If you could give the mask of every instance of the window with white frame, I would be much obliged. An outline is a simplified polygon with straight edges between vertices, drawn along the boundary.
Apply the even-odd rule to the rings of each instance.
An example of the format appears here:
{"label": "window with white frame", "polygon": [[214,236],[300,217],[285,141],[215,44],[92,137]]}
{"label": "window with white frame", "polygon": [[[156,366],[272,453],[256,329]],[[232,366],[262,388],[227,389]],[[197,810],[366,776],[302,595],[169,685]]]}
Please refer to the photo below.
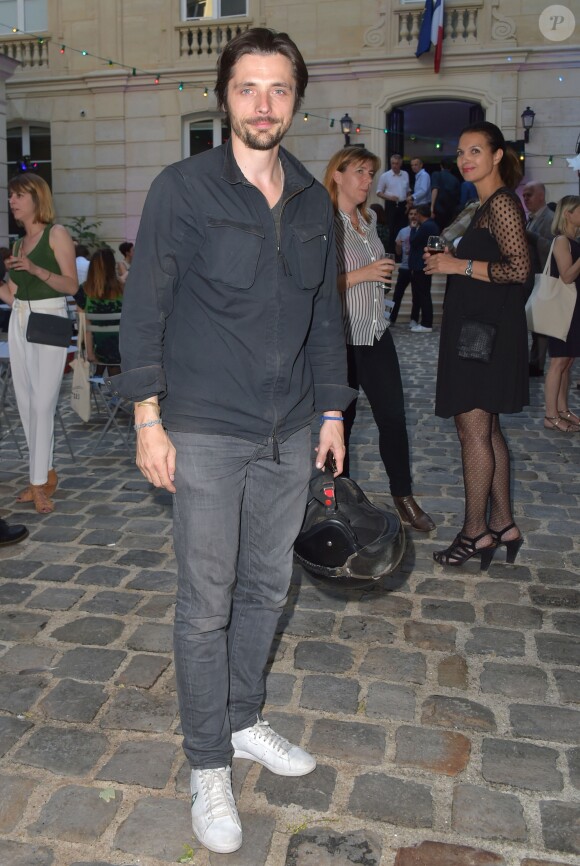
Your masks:
{"label": "window with white frame", "polygon": [[14,27],[23,32],[36,33],[46,31],[48,27],[48,15],[47,10],[48,0],[0,0],[0,35],[6,35],[12,32]]}
{"label": "window with white frame", "polygon": [[202,0],[198,3],[197,0],[181,0],[182,8],[182,20],[213,19],[248,15],[248,0]]}
{"label": "window with white frame", "polygon": [[220,112],[211,112],[210,115],[201,117],[196,115],[183,118],[183,157],[192,156],[223,144],[230,136],[230,128],[228,122]]}

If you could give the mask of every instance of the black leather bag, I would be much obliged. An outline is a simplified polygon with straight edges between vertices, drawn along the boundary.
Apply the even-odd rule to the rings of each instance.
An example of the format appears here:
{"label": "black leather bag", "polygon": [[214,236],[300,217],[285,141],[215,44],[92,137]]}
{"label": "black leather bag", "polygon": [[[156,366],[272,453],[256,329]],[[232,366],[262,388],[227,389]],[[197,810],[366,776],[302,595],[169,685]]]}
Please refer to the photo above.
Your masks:
{"label": "black leather bag", "polygon": [[59,347],[66,348],[70,345],[73,332],[73,323],[69,318],[48,314],[34,312],[30,311],[26,333],[26,338],[28,342]]}
{"label": "black leather bag", "polygon": [[315,471],[310,482],[309,497],[303,524],[294,546],[294,557],[311,575],[329,580],[343,587],[358,588],[373,584],[396,569],[405,551],[405,534],[398,514],[387,508],[379,508],[368,500],[361,489],[352,479],[341,477],[333,478],[331,470]]}
{"label": "black leather bag", "polygon": [[497,328],[495,324],[483,322],[473,319],[463,318],[457,345],[457,351],[460,358],[477,361],[484,363],[490,363],[497,333]]}

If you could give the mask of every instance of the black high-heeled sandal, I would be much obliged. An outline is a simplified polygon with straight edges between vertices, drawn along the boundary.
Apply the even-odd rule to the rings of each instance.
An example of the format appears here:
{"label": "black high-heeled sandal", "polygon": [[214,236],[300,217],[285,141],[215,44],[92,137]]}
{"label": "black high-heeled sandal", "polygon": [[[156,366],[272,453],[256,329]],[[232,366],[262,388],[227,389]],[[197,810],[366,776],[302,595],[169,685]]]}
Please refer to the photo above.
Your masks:
{"label": "black high-heeled sandal", "polygon": [[[455,538],[450,547],[440,551],[436,551],[432,554],[434,559],[439,565],[456,567],[462,565],[471,558],[479,554],[480,556],[480,570],[485,571],[488,569],[493,557],[495,551],[497,547],[497,543],[491,530],[487,530],[474,538],[470,538],[460,533]],[[490,534],[494,540],[493,544],[483,547],[476,547],[477,542]]]}
{"label": "black high-heeled sandal", "polygon": [[502,541],[502,536],[511,529],[516,528],[516,524],[513,522],[500,531],[490,530],[492,536],[497,546],[504,545],[506,548],[506,563],[510,564],[514,564],[518,553],[524,541],[522,534],[518,538],[505,541]]}

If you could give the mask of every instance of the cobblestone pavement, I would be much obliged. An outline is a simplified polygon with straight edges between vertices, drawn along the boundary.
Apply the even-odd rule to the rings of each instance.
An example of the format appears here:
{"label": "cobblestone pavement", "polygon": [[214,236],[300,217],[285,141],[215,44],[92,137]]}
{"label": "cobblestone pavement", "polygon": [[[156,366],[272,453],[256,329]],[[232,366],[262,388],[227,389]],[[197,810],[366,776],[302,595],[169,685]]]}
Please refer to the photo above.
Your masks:
{"label": "cobblestone pavement", "polygon": [[[199,866],[327,866],[559,866],[580,862],[580,478],[580,439],[543,430],[541,383],[532,380],[532,408],[503,420],[513,455],[516,514],[526,540],[516,566],[507,566],[498,554],[486,576],[471,562],[463,570],[445,571],[432,562],[432,550],[454,537],[463,510],[459,454],[452,422],[436,419],[432,412],[438,334],[412,336],[402,325],[394,329],[406,385],[416,496],[439,524],[432,538],[410,532],[404,563],[384,588],[343,592],[309,578],[297,568],[268,677],[266,715],[278,730],[317,754],[318,770],[303,779],[280,778],[247,761],[235,761],[234,780],[244,827],[244,846],[234,855],[211,855],[191,839],[187,771],[181,751],[171,654],[175,569],[170,533],[171,497],[150,487],[138,473],[128,452],[106,451],[87,457],[99,420],[85,426],[63,410],[77,459],[73,462],[57,432],[60,482],[53,515],[36,515],[30,506],[15,506],[14,495],[27,481],[10,437],[1,442],[0,513],[29,526],[30,539],[0,554],[0,866],[149,866],[188,861]],[[355,434],[353,474],[377,501],[385,497],[386,481],[377,459],[376,434],[367,407],[362,406]]]}

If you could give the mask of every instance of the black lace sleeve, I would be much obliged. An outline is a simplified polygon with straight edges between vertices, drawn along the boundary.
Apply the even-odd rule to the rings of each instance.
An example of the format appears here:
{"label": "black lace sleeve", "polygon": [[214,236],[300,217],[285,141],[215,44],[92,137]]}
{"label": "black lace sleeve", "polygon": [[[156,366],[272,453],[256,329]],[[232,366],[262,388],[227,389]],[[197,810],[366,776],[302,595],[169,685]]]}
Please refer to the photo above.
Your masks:
{"label": "black lace sleeve", "polygon": [[496,262],[490,262],[488,266],[488,275],[491,283],[516,283],[525,284],[529,276],[531,265],[528,245],[525,232],[525,219],[523,210],[516,196],[507,190],[498,193],[491,199],[480,221],[481,227],[487,227],[496,240],[500,251],[500,259]]}

